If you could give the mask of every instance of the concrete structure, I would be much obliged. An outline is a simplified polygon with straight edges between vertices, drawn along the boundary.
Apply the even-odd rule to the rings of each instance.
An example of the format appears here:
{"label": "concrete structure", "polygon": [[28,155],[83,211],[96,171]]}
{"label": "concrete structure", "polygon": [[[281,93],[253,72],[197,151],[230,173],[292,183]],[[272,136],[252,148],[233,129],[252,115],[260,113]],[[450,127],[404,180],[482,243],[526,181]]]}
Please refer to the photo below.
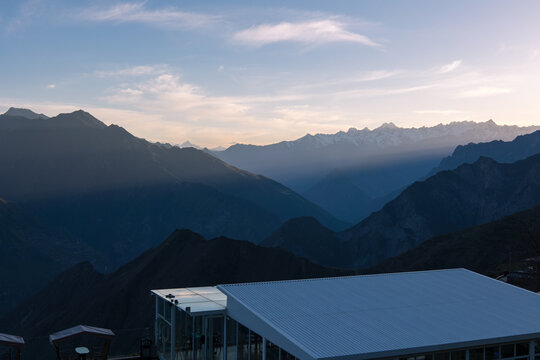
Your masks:
{"label": "concrete structure", "polygon": [[385,359],[408,360],[490,360],[507,359],[540,360],[540,296],[536,294],[464,269],[445,270],[301,280],[224,285],[213,287],[154,290],[156,308],[155,339],[162,360],[287,360],[295,358],[303,360],[335,359],[342,360]]}

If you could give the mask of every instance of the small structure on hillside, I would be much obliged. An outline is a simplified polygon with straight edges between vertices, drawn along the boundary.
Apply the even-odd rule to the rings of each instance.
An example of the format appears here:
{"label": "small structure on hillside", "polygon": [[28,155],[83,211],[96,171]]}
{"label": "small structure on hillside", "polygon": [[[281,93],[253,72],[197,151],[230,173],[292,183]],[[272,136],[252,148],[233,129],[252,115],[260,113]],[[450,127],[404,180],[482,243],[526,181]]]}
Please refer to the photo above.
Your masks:
{"label": "small structure on hillside", "polygon": [[0,347],[3,347],[5,351],[0,350],[0,358],[3,352],[7,354],[9,360],[19,360],[21,355],[21,350],[25,343],[23,337],[8,334],[0,333]]}
{"label": "small structure on hillside", "polygon": [[[77,325],[77,326],[54,333],[49,336],[49,340],[56,350],[58,360],[71,360],[75,359],[86,360],[104,360],[108,358],[110,344],[115,335],[112,330],[84,325]],[[92,338],[91,345],[88,344],[88,340],[84,342],[80,341],[83,337],[87,337]],[[96,340],[100,341],[102,346],[96,347]]]}

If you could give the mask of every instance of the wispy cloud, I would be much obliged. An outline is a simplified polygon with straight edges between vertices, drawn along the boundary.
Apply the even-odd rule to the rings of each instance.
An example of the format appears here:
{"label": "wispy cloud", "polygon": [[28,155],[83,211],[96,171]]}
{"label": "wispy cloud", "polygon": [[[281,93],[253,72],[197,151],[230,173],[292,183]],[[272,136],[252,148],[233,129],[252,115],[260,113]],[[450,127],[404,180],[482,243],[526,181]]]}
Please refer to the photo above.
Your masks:
{"label": "wispy cloud", "polygon": [[94,72],[95,76],[100,77],[129,76],[127,77],[138,76],[153,75],[162,74],[166,72],[168,68],[168,65],[141,65],[137,66],[126,67],[112,70],[101,70]]}
{"label": "wispy cloud", "polygon": [[495,87],[478,87],[473,89],[467,90],[461,93],[459,97],[470,98],[483,97],[499,95],[511,93],[512,89],[507,88]]}
{"label": "wispy cloud", "polygon": [[161,27],[176,28],[184,28],[188,29],[195,28],[199,28],[214,24],[220,21],[220,17],[213,15],[182,11],[175,8],[147,9],[145,1],[137,3],[125,3],[112,6],[104,9],[95,7],[84,10],[81,15],[85,19],[93,21],[126,23],[131,22],[142,23]]}
{"label": "wispy cloud", "polygon": [[229,98],[208,96],[198,86],[181,81],[180,76],[170,73],[165,73],[144,81],[135,83],[115,90],[114,94],[108,96],[104,99],[112,104],[130,105],[135,108],[159,113],[163,111],[181,113],[184,120],[188,122],[196,122],[204,120],[211,120],[212,122],[229,121],[235,118],[240,120],[248,107],[233,101]]}
{"label": "wispy cloud", "polygon": [[457,69],[461,66],[462,62],[462,60],[456,60],[452,62],[441,67],[439,71],[442,74],[449,73],[456,70]]}
{"label": "wispy cloud", "polygon": [[251,27],[235,33],[233,36],[233,40],[240,43],[252,46],[262,46],[273,43],[280,42],[298,42],[308,44],[321,44],[333,42],[351,42],[373,47],[381,46],[365,35],[360,34],[347,30],[345,24],[335,19],[330,18],[328,19],[299,22],[283,22],[276,24],[264,24]]}
{"label": "wispy cloud", "polygon": [[54,84],[51,84],[47,85],[47,88],[50,89],[55,89],[56,87],[56,85]]}

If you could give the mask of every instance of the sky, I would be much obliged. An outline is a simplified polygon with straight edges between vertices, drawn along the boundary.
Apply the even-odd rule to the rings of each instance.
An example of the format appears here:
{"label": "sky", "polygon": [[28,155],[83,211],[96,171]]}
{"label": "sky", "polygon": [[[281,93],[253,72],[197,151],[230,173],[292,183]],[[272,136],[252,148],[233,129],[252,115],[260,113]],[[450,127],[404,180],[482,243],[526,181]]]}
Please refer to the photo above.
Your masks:
{"label": "sky", "polygon": [[260,1],[136,1],[2,0],[0,8],[0,113],[12,106],[28,108],[51,116],[80,109],[86,110],[107,124],[118,124],[137,136],[150,140],[178,144],[187,140],[204,147],[226,146],[236,143],[265,144],[298,138],[308,133],[333,133],[350,128],[375,128],[388,121],[403,127],[420,127],[465,120],[484,121],[492,119],[499,124],[540,125],[540,2],[484,0],[427,1],[320,1],[316,0]]}

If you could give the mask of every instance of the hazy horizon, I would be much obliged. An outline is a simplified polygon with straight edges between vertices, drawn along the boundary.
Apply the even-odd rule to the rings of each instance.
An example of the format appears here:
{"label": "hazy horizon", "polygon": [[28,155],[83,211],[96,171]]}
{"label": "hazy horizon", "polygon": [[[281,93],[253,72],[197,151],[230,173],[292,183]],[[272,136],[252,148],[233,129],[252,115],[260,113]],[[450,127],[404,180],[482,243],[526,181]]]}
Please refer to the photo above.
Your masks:
{"label": "hazy horizon", "polygon": [[82,108],[108,124],[115,123],[148,140],[180,144],[187,140],[205,147],[225,146],[235,143],[266,144],[298,138],[308,133],[333,133],[351,128],[375,128],[390,121],[401,127],[420,127],[460,121],[484,122],[492,119],[498,124],[527,126],[540,124],[535,94],[540,90],[540,44],[535,37],[540,28],[535,16],[540,8],[538,2],[466,1],[435,3],[429,1],[353,2],[328,3],[321,1],[278,1],[269,6],[256,6],[246,1],[217,2],[129,1],[100,1],[72,3],[64,0],[42,1],[6,1],[0,11],[0,45],[6,50],[1,58],[3,87],[0,93],[0,107],[22,107],[51,116]]}

